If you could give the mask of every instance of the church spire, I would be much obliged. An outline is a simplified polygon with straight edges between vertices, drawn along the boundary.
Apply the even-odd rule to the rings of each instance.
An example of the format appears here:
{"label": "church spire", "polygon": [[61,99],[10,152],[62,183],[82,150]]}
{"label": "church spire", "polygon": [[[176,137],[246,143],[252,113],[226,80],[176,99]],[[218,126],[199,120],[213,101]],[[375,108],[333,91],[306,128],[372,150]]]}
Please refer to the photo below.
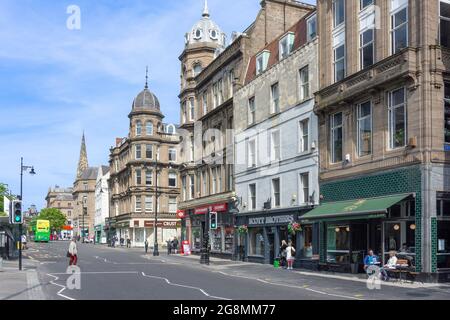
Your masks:
{"label": "church spire", "polygon": [[204,17],[208,17],[210,16],[208,7],[208,3],[207,0],[205,0],[204,4],[204,8],[202,16]]}
{"label": "church spire", "polygon": [[85,170],[88,168],[88,161],[86,148],[85,135],[83,131],[82,141],[81,144],[80,155],[78,165],[77,174],[77,178],[80,178]]}

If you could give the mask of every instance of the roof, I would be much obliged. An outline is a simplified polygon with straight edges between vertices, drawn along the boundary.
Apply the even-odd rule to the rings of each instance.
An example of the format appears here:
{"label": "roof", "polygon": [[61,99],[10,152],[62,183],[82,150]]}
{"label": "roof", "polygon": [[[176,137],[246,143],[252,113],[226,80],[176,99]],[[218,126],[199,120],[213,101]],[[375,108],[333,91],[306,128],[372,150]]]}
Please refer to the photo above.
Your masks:
{"label": "roof", "polygon": [[293,32],[295,36],[293,51],[298,49],[307,43],[307,21],[315,11],[310,12],[312,13],[306,15],[284,33],[282,34],[273,41],[267,45],[255,55],[250,59],[245,79],[245,84],[247,84],[254,80],[257,77],[256,72],[256,59],[259,54],[264,51],[269,51],[270,55],[268,63],[266,70],[279,62],[279,42],[284,36],[290,32]]}
{"label": "roof", "polygon": [[105,166],[103,165],[101,166],[103,175],[107,174],[110,170],[110,167],[109,166]]}
{"label": "roof", "polygon": [[133,103],[132,107],[133,111],[138,110],[155,109],[159,111],[160,109],[160,104],[158,98],[147,88],[144,89],[144,90],[140,92],[134,100]]}
{"label": "roof", "polygon": [[89,167],[83,171],[81,175],[78,179],[81,180],[96,180],[98,173],[98,168],[94,167]]}

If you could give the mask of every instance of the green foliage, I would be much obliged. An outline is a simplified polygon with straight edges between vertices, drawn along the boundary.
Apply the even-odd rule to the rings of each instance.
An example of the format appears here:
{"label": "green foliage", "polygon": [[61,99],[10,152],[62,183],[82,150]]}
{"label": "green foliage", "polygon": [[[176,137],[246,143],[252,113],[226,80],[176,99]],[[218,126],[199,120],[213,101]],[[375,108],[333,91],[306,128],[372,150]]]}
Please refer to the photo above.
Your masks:
{"label": "green foliage", "polygon": [[0,216],[6,216],[6,214],[4,208],[4,196],[10,196],[8,190],[8,189],[5,184],[1,183],[0,184]]}
{"label": "green foliage", "polygon": [[50,227],[52,231],[55,231],[60,232],[63,227],[66,223],[66,218],[62,212],[58,209],[54,208],[45,208],[40,211],[40,214],[32,219],[29,226],[32,230],[35,230],[36,222],[38,220],[49,220],[50,222]]}

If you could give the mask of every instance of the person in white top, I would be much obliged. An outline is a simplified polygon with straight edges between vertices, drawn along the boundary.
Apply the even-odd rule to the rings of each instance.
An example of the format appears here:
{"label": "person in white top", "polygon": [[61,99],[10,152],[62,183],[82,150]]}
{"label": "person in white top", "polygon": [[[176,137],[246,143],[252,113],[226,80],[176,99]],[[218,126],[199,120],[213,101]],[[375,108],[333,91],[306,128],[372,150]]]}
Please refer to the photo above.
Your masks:
{"label": "person in white top", "polygon": [[389,278],[388,274],[386,270],[391,270],[396,269],[398,259],[396,256],[397,253],[394,251],[390,251],[389,255],[390,257],[387,263],[380,270],[383,277],[386,282],[387,280],[388,282]]}
{"label": "person in white top", "polygon": [[295,258],[295,253],[296,251],[292,244],[292,241],[289,241],[288,247],[286,249],[286,260],[287,258],[288,265],[287,269],[289,270],[293,270],[293,265]]}
{"label": "person in white top", "polygon": [[69,266],[76,265],[77,263],[77,247],[75,239],[72,239],[72,241],[70,243],[68,251],[68,256],[70,257]]}

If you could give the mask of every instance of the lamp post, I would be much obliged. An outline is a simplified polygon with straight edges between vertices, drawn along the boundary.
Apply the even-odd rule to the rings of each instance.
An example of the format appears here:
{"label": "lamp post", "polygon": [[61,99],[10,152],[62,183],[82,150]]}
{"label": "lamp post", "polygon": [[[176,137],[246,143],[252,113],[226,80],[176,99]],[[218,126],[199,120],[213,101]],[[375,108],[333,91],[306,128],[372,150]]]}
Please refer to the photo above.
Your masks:
{"label": "lamp post", "polygon": [[154,243],[153,256],[159,256],[158,243],[158,192],[158,172],[159,174],[158,167],[158,160],[156,159],[154,164],[155,170],[155,213],[154,234]]}
{"label": "lamp post", "polygon": [[210,214],[210,208],[208,207],[207,213],[205,219],[205,225],[203,229],[203,240],[201,254],[200,259],[200,263],[203,264],[209,265],[210,261],[209,248],[209,234]]}
{"label": "lamp post", "polygon": [[[30,170],[29,173],[31,175],[35,175],[36,173],[34,169],[34,166],[24,166],[23,161],[23,157],[21,157],[20,179],[20,200],[23,201],[23,172],[26,171]],[[19,270],[22,270],[22,224],[19,224]]]}

